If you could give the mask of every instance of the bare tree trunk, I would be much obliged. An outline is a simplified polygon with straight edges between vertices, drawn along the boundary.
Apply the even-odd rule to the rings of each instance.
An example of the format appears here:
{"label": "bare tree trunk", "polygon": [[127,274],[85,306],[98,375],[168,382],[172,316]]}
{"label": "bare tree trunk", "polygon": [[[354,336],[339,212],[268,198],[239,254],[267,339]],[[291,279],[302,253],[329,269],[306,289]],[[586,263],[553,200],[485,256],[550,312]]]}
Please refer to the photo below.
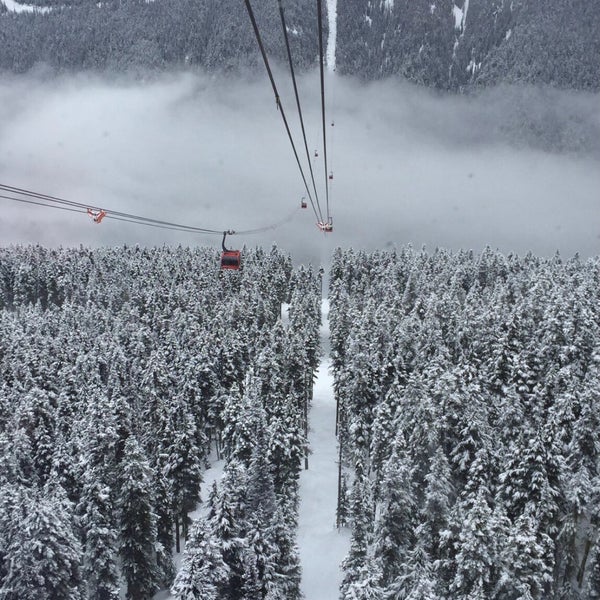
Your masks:
{"label": "bare tree trunk", "polygon": [[582,587],[584,576],[587,561],[592,544],[592,542],[589,538],[586,543],[582,560],[577,576],[577,581],[580,588]]}
{"label": "bare tree trunk", "polygon": [[305,444],[305,451],[304,466],[306,471],[309,467],[308,460],[308,454],[309,450],[308,443],[308,433],[309,429],[308,424],[308,414],[309,394],[309,390],[312,383],[311,371],[309,370],[307,373],[304,398],[304,422]]}
{"label": "bare tree trunk", "polygon": [[184,539],[187,539],[188,535],[188,520],[187,516],[184,512],[182,515],[182,534]]}
{"label": "bare tree trunk", "polygon": [[337,501],[337,505],[336,516],[337,514],[336,525],[338,530],[342,524],[339,519],[340,509],[342,501],[342,435],[339,438],[339,446],[338,469],[338,484]]}
{"label": "bare tree trunk", "polygon": [[217,459],[220,460],[224,457],[222,455],[221,436],[220,431],[217,433],[215,433],[215,440],[217,456]]}

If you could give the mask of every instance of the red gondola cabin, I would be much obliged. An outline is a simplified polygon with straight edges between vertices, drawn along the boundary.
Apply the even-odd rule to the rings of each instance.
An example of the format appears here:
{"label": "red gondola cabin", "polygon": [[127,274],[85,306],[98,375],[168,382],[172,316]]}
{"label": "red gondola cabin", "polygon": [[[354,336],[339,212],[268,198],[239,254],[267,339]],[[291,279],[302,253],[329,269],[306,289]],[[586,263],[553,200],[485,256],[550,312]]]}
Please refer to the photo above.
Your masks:
{"label": "red gondola cabin", "polygon": [[221,270],[239,270],[241,262],[241,252],[238,250],[232,250],[228,249],[225,245],[226,236],[229,234],[231,235],[235,233],[233,230],[223,231],[222,250],[220,266]]}
{"label": "red gondola cabin", "polygon": [[221,258],[221,262],[220,266],[222,270],[237,270],[240,268],[241,260],[241,252],[238,250],[227,250],[222,252]]}

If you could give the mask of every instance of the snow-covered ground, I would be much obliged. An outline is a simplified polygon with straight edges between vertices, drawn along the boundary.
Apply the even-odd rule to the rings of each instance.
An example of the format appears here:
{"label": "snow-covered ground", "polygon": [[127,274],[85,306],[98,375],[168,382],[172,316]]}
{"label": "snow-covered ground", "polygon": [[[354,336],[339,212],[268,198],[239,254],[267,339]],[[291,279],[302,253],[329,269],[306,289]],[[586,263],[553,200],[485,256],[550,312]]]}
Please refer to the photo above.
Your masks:
{"label": "snow-covered ground", "polygon": [[454,4],[452,10],[455,21],[455,29],[459,29],[461,31],[461,35],[464,34],[465,29],[466,25],[467,14],[469,9],[469,0],[465,0],[463,7],[461,8],[455,5]]}
{"label": "snow-covered ground", "polygon": [[332,72],[335,71],[336,65],[336,50],[337,28],[337,0],[327,0],[327,9],[329,34],[326,51],[326,61],[328,70]]}
{"label": "snow-covered ground", "polygon": [[0,0],[0,3],[3,3],[9,11],[14,12],[20,13],[25,12],[36,12],[45,13],[51,10],[47,7],[41,7],[19,3],[14,0]]}
{"label": "snow-covered ground", "polygon": [[326,354],[320,365],[315,383],[313,403],[309,417],[310,426],[309,439],[311,451],[309,458],[309,469],[302,472],[300,482],[299,546],[302,569],[302,587],[306,600],[333,600],[339,596],[339,587],[342,577],[340,565],[349,548],[349,531],[337,531],[335,524],[337,493],[337,447],[335,435],[335,402],[333,394],[333,378],[329,370],[330,364],[328,356],[329,351],[328,302],[324,299],[322,308],[324,322],[321,330],[322,345]]}

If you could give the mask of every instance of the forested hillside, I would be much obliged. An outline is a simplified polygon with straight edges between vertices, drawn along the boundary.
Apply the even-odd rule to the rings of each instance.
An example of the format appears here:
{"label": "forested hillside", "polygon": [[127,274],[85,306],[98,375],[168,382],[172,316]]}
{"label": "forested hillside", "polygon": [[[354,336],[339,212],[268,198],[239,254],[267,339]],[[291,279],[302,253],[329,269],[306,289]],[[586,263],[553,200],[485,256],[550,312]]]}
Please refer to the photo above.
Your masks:
{"label": "forested hillside", "polygon": [[[87,0],[60,2],[39,0],[38,4],[53,6],[48,13],[8,13],[0,17],[0,69],[22,73],[41,63],[62,70],[75,71],[83,69],[125,72],[146,69],[170,70],[190,66],[200,66],[209,71],[239,71],[260,65],[260,55],[244,3],[237,0],[202,0],[154,1],[132,0],[100,2]],[[313,65],[317,56],[316,13],[310,0],[296,0],[286,8],[286,19],[292,32],[290,42],[298,67]],[[258,2],[254,8],[265,46],[270,54],[281,61],[285,60],[285,50],[277,4]]]}
{"label": "forested hillside", "polygon": [[330,298],[331,304],[332,358],[339,411],[339,439],[344,466],[337,520],[352,526],[352,546],[344,564],[342,598],[451,599],[593,599],[600,595],[600,554],[597,541],[600,512],[600,336],[600,262],[592,260],[508,256],[486,249],[481,255],[437,251],[432,255],[406,248],[399,252],[336,251],[331,271]]}
{"label": "forested hillside", "polygon": [[[179,548],[181,536],[188,537],[186,561],[173,587],[179,597],[211,599],[298,598],[300,573],[295,547],[299,472],[306,447],[306,405],[319,352],[320,278],[308,268],[293,269],[289,257],[278,251],[247,250],[240,272],[220,272],[215,250],[181,248],[47,249],[39,247],[0,248],[0,599],[117,599],[121,589],[133,600],[145,600],[174,581],[173,547]],[[202,473],[211,449],[226,460],[225,477],[211,492],[209,516],[189,529],[188,513],[198,502]],[[290,302],[289,319],[284,327],[280,318],[282,302]]]}
{"label": "forested hillside", "polygon": [[498,84],[502,82],[537,83],[581,89],[600,89],[600,74],[596,66],[600,57],[600,10],[596,0],[443,0],[409,2],[398,0],[360,0],[340,4],[338,23],[338,45],[337,62],[342,72],[357,74],[366,79],[398,75],[428,86],[445,89],[460,89],[466,86]]}
{"label": "forested hillside", "polygon": [[[597,0],[362,0],[337,1],[337,71],[369,80],[397,76],[434,88],[455,90],[505,82],[540,83],[566,88],[600,90],[600,12]],[[214,71],[240,70],[259,65],[258,52],[244,4],[241,0],[183,0],[173,1],[109,0],[30,0],[26,3],[52,9],[46,13],[3,13],[4,3],[0,0],[0,69],[23,73],[40,62],[62,70],[85,69],[127,71],[138,68],[169,69],[191,65]],[[314,66],[318,58],[316,4],[308,0],[283,1],[296,63],[303,68]],[[269,53],[283,63],[285,59],[277,2],[254,2],[259,24]]]}

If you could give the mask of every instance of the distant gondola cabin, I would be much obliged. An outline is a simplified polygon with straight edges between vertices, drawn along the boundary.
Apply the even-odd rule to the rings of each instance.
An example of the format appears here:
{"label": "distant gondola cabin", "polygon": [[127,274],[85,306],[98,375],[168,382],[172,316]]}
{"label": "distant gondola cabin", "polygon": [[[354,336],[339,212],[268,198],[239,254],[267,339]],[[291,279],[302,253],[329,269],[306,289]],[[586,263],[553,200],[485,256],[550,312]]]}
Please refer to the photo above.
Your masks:
{"label": "distant gondola cabin", "polygon": [[241,252],[238,250],[227,250],[222,252],[220,265],[222,270],[237,270],[240,268],[241,260]]}

